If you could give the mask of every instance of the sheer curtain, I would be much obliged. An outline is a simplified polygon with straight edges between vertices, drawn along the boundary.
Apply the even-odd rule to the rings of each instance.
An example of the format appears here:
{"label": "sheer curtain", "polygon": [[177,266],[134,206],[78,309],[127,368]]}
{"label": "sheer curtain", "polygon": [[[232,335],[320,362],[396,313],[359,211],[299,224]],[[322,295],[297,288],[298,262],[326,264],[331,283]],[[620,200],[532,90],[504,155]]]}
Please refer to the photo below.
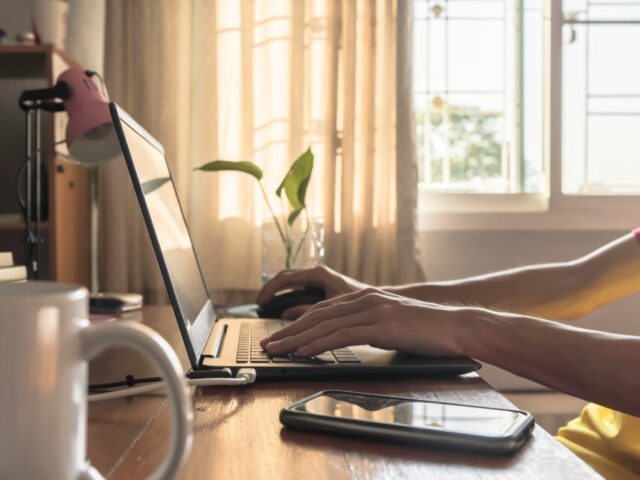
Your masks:
{"label": "sheer curtain", "polygon": [[[411,102],[411,2],[392,0],[193,0],[177,2],[166,0],[110,0],[107,5],[106,78],[112,97],[164,144],[209,288],[214,291],[239,292],[259,289],[261,257],[261,222],[267,215],[254,180],[235,173],[194,173],[193,168],[212,159],[252,159],[264,168],[266,189],[273,191],[293,160],[310,145],[317,159],[309,192],[312,216],[323,217],[326,233],[327,265],[373,284],[420,280],[422,276],[416,253],[415,225],[417,178]],[[163,290],[124,167],[116,163],[101,170],[101,289],[143,291],[152,299],[161,298]]]}

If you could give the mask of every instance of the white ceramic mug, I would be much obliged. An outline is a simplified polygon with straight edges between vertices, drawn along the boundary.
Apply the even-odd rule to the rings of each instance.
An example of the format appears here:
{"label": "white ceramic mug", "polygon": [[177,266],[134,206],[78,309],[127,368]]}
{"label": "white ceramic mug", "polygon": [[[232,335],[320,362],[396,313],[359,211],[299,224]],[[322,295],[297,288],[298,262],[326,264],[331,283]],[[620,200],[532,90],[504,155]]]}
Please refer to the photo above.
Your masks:
{"label": "white ceramic mug", "polygon": [[162,374],[173,409],[173,437],[166,457],[151,478],[174,478],[188,453],[191,445],[191,426],[193,416],[189,393],[179,361],[168,343],[150,328],[135,323],[115,322],[92,325],[88,319],[88,292],[82,287],[50,282],[0,283],[0,479],[56,479],[103,478],[86,460],[87,397],[88,360],[110,346],[126,346],[143,353]]}

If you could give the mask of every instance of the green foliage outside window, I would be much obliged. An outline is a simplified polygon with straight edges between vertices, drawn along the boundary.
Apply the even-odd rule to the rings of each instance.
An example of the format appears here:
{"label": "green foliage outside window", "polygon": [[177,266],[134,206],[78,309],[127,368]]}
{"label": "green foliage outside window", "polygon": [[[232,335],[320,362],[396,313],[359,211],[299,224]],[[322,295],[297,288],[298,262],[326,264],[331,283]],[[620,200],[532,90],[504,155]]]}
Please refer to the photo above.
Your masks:
{"label": "green foliage outside window", "polygon": [[[428,112],[418,112],[416,117],[417,125],[419,156],[423,161],[419,162],[420,178],[425,178],[424,171],[428,166],[424,160],[431,157],[431,184],[443,183],[443,166],[444,158],[448,153],[450,164],[450,183],[464,183],[476,179],[483,179],[501,177],[501,159],[502,149],[500,131],[501,114],[488,113],[469,109],[461,109],[449,106],[446,115],[442,108]],[[425,152],[424,148],[429,148],[431,152]],[[430,126],[426,124],[427,114]]]}

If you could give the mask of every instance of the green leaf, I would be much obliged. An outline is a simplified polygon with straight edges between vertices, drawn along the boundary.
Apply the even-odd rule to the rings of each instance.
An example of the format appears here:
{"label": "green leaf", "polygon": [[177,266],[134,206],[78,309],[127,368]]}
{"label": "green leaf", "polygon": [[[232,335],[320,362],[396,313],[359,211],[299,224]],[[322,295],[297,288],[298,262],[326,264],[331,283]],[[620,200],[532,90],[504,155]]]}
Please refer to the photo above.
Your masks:
{"label": "green leaf", "polygon": [[160,177],[141,183],[141,189],[145,195],[150,193],[156,190],[161,187],[172,179],[169,177]]}
{"label": "green leaf", "polygon": [[238,171],[246,173],[253,176],[259,181],[263,176],[263,170],[251,161],[235,161],[217,160],[202,165],[194,170],[211,171]]}
{"label": "green leaf", "polygon": [[303,211],[304,207],[296,209],[295,210],[291,212],[287,219],[288,224],[291,226],[302,211]]}
{"label": "green leaf", "polygon": [[276,191],[277,196],[281,196],[283,188],[293,210],[287,220],[290,226],[306,206],[305,202],[305,198],[311,175],[313,168],[314,158],[310,148],[305,152],[299,156],[293,164]]}

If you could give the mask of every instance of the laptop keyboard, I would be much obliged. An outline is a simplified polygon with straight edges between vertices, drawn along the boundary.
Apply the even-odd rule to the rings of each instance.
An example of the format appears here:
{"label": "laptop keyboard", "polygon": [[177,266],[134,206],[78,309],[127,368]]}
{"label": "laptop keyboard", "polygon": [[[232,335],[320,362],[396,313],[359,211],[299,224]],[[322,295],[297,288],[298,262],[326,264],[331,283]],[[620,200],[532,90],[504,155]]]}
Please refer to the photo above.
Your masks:
{"label": "laptop keyboard", "polygon": [[311,357],[302,357],[295,354],[281,355],[273,355],[269,354],[262,349],[260,345],[260,341],[279,330],[281,326],[267,324],[257,325],[253,325],[249,322],[242,322],[240,326],[240,333],[236,361],[238,363],[289,363],[356,364],[361,362],[355,353],[349,348],[343,348],[330,351]]}

